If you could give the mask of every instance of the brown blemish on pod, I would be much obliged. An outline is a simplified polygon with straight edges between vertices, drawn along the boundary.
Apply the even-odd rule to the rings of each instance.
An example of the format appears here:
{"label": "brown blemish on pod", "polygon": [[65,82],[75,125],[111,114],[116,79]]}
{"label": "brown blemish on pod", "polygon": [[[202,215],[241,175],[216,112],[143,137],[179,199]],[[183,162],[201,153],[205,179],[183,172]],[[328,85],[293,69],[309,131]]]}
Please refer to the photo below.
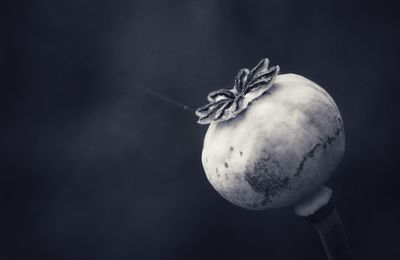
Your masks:
{"label": "brown blemish on pod", "polygon": [[304,155],[298,167],[294,176],[298,177],[302,171],[307,160],[314,157],[315,153],[317,149],[318,148],[322,146],[323,149],[325,149],[334,142],[339,135],[343,132],[343,126],[341,126],[337,128],[334,134],[335,135],[330,136],[329,135],[323,143],[318,143],[313,146],[311,150]]}
{"label": "brown blemish on pod", "polygon": [[258,207],[267,205],[269,203],[273,202],[273,197],[275,197],[285,190],[290,188],[289,178],[279,176],[277,172],[280,168],[278,162],[274,161],[269,161],[269,155],[268,157],[263,158],[256,162],[254,166],[246,169],[245,174],[245,179],[253,189],[257,192],[264,194],[264,199],[261,203],[261,205],[253,204],[253,208],[257,209]]}

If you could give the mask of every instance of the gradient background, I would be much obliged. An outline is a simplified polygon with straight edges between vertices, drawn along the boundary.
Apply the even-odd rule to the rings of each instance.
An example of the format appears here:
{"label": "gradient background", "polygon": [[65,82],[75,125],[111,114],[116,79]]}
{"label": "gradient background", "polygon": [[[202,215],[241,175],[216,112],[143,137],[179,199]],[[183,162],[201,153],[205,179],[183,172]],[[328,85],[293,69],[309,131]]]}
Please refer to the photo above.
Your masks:
{"label": "gradient background", "polygon": [[208,91],[231,86],[238,68],[254,66],[263,56],[281,66],[282,73],[292,72],[303,75],[320,84],[334,97],[342,113],[346,129],[347,149],[344,159],[329,183],[337,197],[337,206],[357,259],[400,259],[400,238],[399,115],[399,39],[400,18],[394,1],[300,1],[279,0],[263,1],[168,1],[96,0],[48,1],[39,0],[1,4],[1,86],[0,259],[308,259],[326,259],[316,232],[288,208],[257,212],[243,210],[228,203],[213,190],[203,172],[200,157],[206,127],[197,125],[194,115],[142,93],[136,86],[145,86],[161,92],[193,107],[204,104]]}

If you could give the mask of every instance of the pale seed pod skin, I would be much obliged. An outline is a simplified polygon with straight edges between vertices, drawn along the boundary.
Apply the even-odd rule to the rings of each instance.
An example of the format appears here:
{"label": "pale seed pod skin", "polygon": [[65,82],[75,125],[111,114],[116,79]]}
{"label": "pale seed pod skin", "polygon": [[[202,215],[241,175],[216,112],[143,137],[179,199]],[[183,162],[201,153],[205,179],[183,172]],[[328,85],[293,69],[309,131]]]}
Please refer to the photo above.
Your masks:
{"label": "pale seed pod skin", "polygon": [[314,191],[326,182],[342,158],[345,148],[345,135],[341,115],[334,101],[327,92],[315,83],[301,76],[294,74],[278,75],[270,90],[252,102],[247,109],[231,120],[211,123],[205,137],[202,154],[202,162],[207,178],[214,188],[226,199],[234,204],[244,208],[258,210],[288,206]]}

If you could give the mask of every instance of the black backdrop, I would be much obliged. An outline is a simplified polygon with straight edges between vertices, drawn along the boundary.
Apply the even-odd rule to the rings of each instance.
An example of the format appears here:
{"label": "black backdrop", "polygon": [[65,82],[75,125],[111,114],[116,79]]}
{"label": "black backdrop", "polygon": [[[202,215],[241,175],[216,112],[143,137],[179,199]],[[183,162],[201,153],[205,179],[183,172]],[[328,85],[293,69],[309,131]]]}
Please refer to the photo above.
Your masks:
{"label": "black backdrop", "polygon": [[394,1],[296,1],[282,0],[260,1],[168,1],[96,0],[38,1],[2,3],[1,60],[1,166],[0,259],[325,259],[317,234],[288,208],[257,212],[247,211],[231,205],[219,196],[208,183],[202,169],[200,157],[206,127],[197,125],[193,114],[144,94],[137,86],[149,87],[194,107],[203,104],[207,93],[217,88],[230,87],[238,68],[252,66],[264,57],[281,66],[282,73],[292,72],[303,75],[319,83],[335,98],[344,118],[347,141],[345,158],[328,184],[335,191],[339,210],[351,244],[358,259],[400,259],[400,234],[398,108],[399,15]]}

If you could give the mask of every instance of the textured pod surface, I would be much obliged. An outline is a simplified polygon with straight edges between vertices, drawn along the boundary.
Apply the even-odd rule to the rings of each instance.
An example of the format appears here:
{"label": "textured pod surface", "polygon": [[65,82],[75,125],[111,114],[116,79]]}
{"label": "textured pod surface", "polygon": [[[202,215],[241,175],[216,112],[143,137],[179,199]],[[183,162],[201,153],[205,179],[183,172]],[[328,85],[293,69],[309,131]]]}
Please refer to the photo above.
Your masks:
{"label": "textured pod surface", "polygon": [[252,103],[245,111],[232,120],[211,123],[205,137],[202,155],[202,161],[205,172],[209,181],[218,192],[227,200],[241,207],[257,210],[287,206],[312,192],[323,184],[328,178],[342,158],[345,147],[345,135],[341,115],[334,101],[327,92],[313,82],[301,76],[293,74],[284,74],[277,77],[275,82],[271,89]]}

